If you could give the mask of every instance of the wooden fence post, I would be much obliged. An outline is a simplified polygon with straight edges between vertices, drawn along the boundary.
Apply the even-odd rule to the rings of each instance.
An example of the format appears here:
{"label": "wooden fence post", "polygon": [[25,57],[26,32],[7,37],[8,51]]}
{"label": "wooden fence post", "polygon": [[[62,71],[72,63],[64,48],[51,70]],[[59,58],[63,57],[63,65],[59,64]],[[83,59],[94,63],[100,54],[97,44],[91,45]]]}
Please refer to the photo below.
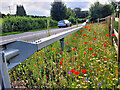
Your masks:
{"label": "wooden fence post", "polygon": [[[117,56],[118,54],[117,59],[119,63],[120,61],[120,18],[119,16],[118,25],[118,49]],[[120,15],[120,14],[119,13],[119,15]]]}
{"label": "wooden fence post", "polygon": [[108,16],[108,24],[109,30],[109,34],[110,36],[111,26],[111,18],[112,17]]}
{"label": "wooden fence post", "polygon": [[115,17],[116,16],[112,15],[112,22],[111,26],[112,24],[111,28],[110,37],[111,35],[112,44],[113,46],[113,36],[112,36],[114,29]]}

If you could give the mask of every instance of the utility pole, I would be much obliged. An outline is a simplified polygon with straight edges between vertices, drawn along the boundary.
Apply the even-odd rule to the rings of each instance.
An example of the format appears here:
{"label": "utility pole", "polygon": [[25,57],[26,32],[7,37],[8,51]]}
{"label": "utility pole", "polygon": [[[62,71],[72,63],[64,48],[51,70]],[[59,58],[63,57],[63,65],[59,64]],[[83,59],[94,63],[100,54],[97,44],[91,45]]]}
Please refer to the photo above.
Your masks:
{"label": "utility pole", "polygon": [[10,14],[11,14],[11,11],[10,6],[8,6]]}

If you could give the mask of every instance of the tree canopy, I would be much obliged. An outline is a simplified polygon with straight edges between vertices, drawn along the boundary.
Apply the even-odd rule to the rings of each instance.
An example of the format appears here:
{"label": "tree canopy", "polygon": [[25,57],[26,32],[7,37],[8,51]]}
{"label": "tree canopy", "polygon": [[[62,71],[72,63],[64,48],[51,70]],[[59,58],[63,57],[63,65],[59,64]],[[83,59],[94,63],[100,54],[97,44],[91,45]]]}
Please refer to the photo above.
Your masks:
{"label": "tree canopy", "polygon": [[23,6],[23,5],[18,6],[17,4],[17,8],[16,15],[19,16],[26,16],[26,12]]}
{"label": "tree canopy", "polygon": [[110,15],[113,13],[113,8],[110,6],[112,5],[106,4],[103,5],[98,2],[95,2],[89,9],[89,16],[91,20],[94,20],[98,18],[102,18]]}
{"label": "tree canopy", "polygon": [[66,5],[61,1],[57,2],[55,1],[50,5],[52,6],[50,12],[51,17],[52,19],[57,21],[62,20],[66,18],[66,14],[67,10]]}

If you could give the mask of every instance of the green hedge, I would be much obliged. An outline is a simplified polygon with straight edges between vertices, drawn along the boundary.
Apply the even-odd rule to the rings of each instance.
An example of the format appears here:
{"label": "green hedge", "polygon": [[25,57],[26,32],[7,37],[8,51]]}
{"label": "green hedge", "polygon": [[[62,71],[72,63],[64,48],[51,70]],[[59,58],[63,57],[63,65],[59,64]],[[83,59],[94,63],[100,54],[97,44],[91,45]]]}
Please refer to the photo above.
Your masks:
{"label": "green hedge", "polygon": [[4,33],[11,32],[22,31],[26,31],[30,30],[35,29],[47,28],[48,25],[47,20],[49,20],[49,27],[52,27],[57,26],[57,21],[51,20],[53,19],[43,18],[38,18],[24,17],[20,17],[16,16],[18,17],[9,17],[11,18],[8,17],[4,18],[3,22],[2,23],[2,32]]}

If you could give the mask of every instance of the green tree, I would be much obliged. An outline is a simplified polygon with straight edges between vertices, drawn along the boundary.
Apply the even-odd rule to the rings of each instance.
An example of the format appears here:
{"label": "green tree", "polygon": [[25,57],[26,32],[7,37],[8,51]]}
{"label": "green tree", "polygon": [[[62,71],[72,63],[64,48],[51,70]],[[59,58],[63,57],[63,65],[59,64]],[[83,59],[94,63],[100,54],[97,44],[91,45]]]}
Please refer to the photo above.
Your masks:
{"label": "green tree", "polygon": [[50,12],[51,17],[52,19],[57,21],[62,20],[66,18],[66,14],[67,10],[66,6],[62,1],[56,2],[58,1],[54,1],[51,5],[52,6]]}
{"label": "green tree", "polygon": [[112,5],[106,4],[103,5],[98,2],[95,2],[89,9],[89,16],[91,20],[94,20],[98,18],[102,18],[112,14],[113,10],[114,9],[110,6]]}
{"label": "green tree", "polygon": [[72,12],[74,11],[70,8],[67,8],[66,19],[70,18],[71,17],[75,17],[75,12]]}
{"label": "green tree", "polygon": [[81,8],[74,8],[73,11],[75,14],[75,18],[80,18],[81,10]]}
{"label": "green tree", "polygon": [[26,12],[23,6],[23,5],[18,6],[17,4],[17,8],[16,15],[19,16],[26,16]]}

